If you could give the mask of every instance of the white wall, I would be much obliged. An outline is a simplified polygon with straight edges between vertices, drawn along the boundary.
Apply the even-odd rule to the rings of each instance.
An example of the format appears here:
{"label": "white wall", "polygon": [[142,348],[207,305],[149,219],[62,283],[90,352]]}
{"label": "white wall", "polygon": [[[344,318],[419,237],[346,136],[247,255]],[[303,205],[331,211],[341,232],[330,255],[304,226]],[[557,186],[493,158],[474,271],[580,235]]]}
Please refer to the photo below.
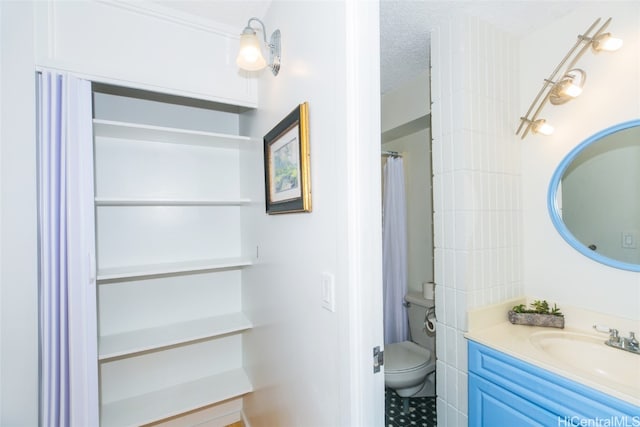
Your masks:
{"label": "white wall", "polygon": [[88,76],[93,81],[113,83],[127,87],[133,87],[240,105],[256,107],[256,83],[245,78],[243,73],[238,71],[234,58],[238,43],[237,29],[223,24],[216,24],[199,16],[189,15],[163,7],[162,2],[140,1],[76,1],[42,0],[36,2],[36,56],[38,65],[73,72],[78,75]]}
{"label": "white wall", "polygon": [[415,77],[405,83],[401,86],[381,96],[381,131],[384,133],[401,126],[407,123],[426,116],[431,113],[430,94],[430,75],[429,70],[424,70]]}
{"label": "white wall", "polygon": [[0,3],[0,229],[0,426],[35,426],[38,422],[38,364],[36,206],[35,78],[33,42],[33,6],[28,2],[4,2]]}
{"label": "white wall", "polygon": [[442,22],[432,33],[432,96],[435,264],[437,332],[437,398],[438,426],[467,426],[467,343],[462,334],[467,330],[467,309],[505,300],[522,294],[522,233],[520,197],[520,143],[515,139],[514,129],[519,113],[513,109],[517,95],[517,41],[478,19],[451,14],[450,21]]}
{"label": "white wall", "polygon": [[594,54],[588,50],[578,64],[588,75],[584,91],[580,97],[560,107],[550,105],[544,108],[543,116],[557,128],[550,137],[530,136],[522,142],[522,150],[525,294],[554,301],[561,305],[570,305],[636,320],[640,318],[640,274],[611,268],[588,259],[572,248],[557,233],[550,220],[545,201],[548,185],[555,168],[568,152],[585,139],[602,129],[640,116],[640,4],[633,2],[619,2],[592,6],[577,6],[572,14],[531,34],[521,42],[520,57],[520,85],[521,97],[517,110],[522,114],[552,70],[575,41],[577,35],[586,30],[597,17],[613,17],[609,30],[616,36],[624,39],[624,45],[619,52]]}
{"label": "white wall", "polygon": [[[309,101],[311,169],[313,212],[267,216],[261,203],[255,207],[255,233],[260,255],[258,263],[243,272],[243,307],[255,326],[245,338],[245,365],[254,384],[254,392],[245,398],[244,411],[252,426],[354,426],[383,425],[384,400],[382,372],[375,377],[371,372],[371,342],[382,344],[381,301],[379,79],[378,51],[353,47],[378,45],[378,25],[377,4],[365,2],[292,2],[274,1],[264,20],[268,30],[281,29],[283,51],[281,73],[276,78],[266,69],[260,78],[259,110],[246,114],[243,121],[249,135],[261,138],[296,106],[305,101]],[[336,313],[321,307],[321,276],[324,271],[335,275]],[[261,154],[254,159],[254,169],[262,182],[262,158]],[[265,200],[260,189],[255,199]]]}

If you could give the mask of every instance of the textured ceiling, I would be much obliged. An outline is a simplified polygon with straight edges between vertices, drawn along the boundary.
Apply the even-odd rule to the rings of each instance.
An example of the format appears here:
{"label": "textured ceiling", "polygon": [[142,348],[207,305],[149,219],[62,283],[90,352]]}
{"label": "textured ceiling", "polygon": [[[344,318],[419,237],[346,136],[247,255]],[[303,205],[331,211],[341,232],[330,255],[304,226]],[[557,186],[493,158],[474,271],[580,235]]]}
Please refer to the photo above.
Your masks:
{"label": "textured ceiling", "polygon": [[[573,10],[581,1],[529,0],[477,0],[473,1],[453,0],[380,0],[380,11],[381,92],[384,93],[399,86],[429,67],[429,59],[430,30],[443,20],[454,14],[463,13],[478,17],[509,33],[519,36],[523,35],[551,20],[556,19]],[[173,9],[183,13],[218,22],[228,28],[236,28],[240,32],[250,17],[262,18],[266,13],[272,1],[280,0],[155,0],[154,3]]]}
{"label": "textured ceiling", "polygon": [[574,1],[481,0],[471,1],[449,0],[445,1],[429,0],[416,1],[408,0],[381,0],[380,11],[381,91],[383,93],[395,88],[418,74],[429,66],[430,30],[440,22],[455,14],[465,14],[478,17],[507,33],[517,36],[522,36],[541,26],[570,12],[581,2]]}

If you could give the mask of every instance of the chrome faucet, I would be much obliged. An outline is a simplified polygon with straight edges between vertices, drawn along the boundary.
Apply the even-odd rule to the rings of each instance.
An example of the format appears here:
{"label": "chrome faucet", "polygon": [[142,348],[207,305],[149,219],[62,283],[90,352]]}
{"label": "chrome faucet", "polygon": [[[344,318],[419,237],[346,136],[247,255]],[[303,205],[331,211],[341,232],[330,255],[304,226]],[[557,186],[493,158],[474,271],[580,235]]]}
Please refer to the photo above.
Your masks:
{"label": "chrome faucet", "polygon": [[632,352],[640,353],[640,347],[639,342],[636,338],[634,332],[630,332],[629,337],[624,339],[624,345],[625,343],[627,349]]}
{"label": "chrome faucet", "polygon": [[605,327],[598,325],[593,325],[594,329],[599,332],[609,333],[609,339],[604,343],[611,347],[631,352],[631,353],[640,354],[640,347],[639,342],[635,336],[635,332],[630,332],[628,337],[619,337],[619,331],[616,329]]}

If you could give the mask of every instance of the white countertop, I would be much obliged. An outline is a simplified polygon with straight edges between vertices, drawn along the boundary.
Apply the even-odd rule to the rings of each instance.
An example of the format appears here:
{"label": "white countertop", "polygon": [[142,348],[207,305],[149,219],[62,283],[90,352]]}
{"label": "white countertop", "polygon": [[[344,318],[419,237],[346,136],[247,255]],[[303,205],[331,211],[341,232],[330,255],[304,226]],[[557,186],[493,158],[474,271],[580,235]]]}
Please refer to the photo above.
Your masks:
{"label": "white countertop", "polygon": [[[635,321],[614,318],[577,309],[563,309],[566,327],[564,329],[539,327],[511,324],[507,319],[507,311],[525,299],[519,299],[469,312],[469,331],[464,337],[499,351],[625,401],[640,406],[640,356],[622,350],[610,348],[604,344],[608,336],[594,331],[588,324],[591,318],[593,323],[602,324],[606,321],[609,326],[620,330],[620,336],[627,336],[627,328],[640,332]],[[602,341],[603,351],[607,358],[606,363],[624,367],[623,371],[629,375],[620,381],[599,371],[597,366],[587,370],[552,356],[534,343],[531,337],[542,332],[576,333],[589,339],[593,338],[594,342]],[[576,357],[584,358],[589,356],[576,353]],[[594,366],[602,362],[594,360]]]}

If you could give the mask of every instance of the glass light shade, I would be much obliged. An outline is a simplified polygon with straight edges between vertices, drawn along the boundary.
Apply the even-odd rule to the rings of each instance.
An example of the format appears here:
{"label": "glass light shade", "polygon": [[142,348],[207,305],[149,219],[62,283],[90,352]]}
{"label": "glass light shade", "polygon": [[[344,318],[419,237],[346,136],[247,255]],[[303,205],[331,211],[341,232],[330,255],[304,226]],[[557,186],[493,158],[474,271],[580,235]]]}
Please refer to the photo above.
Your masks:
{"label": "glass light shade", "polygon": [[561,80],[554,84],[549,95],[549,101],[554,105],[561,105],[578,96],[582,93],[583,87],[586,81],[586,73],[580,69],[576,68],[571,70],[570,70],[563,76]]}
{"label": "glass light shade", "polygon": [[262,53],[262,49],[261,44],[255,33],[243,33],[240,37],[240,47],[236,61],[237,65],[242,69],[249,71],[256,71],[265,68],[267,65],[266,61]]}
{"label": "glass light shade", "polygon": [[574,98],[578,96],[582,93],[583,89],[579,86],[572,83],[563,88],[563,93],[570,97]]}
{"label": "glass light shade", "polygon": [[612,37],[610,33],[606,33],[601,36],[597,38],[594,42],[593,46],[595,50],[600,51],[615,51],[621,48],[623,44],[623,40],[618,38]]}
{"label": "glass light shade", "polygon": [[554,131],[554,127],[550,125],[543,119],[539,119],[534,122],[532,128],[533,132],[548,136],[549,135],[551,135]]}

